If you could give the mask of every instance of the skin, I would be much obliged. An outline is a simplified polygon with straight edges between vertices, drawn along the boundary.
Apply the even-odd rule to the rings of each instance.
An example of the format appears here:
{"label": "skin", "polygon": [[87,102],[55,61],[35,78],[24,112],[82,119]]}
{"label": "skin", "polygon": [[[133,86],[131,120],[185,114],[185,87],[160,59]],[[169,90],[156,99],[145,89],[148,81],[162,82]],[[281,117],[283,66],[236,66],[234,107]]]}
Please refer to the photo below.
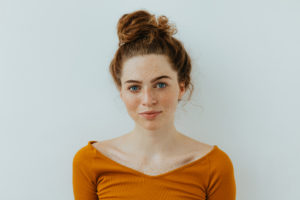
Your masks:
{"label": "skin", "polygon": [[[150,174],[167,171],[172,167],[175,168],[197,159],[210,151],[213,146],[202,143],[177,131],[174,122],[174,118],[178,103],[178,99],[181,99],[185,92],[184,83],[179,83],[177,79],[177,72],[173,70],[170,63],[165,55],[149,54],[151,55],[136,56],[128,59],[123,64],[121,80],[122,86],[119,90],[121,99],[126,107],[128,113],[135,123],[134,129],[128,133],[116,138],[110,140],[102,141],[102,147],[98,145],[98,149],[102,148],[101,151],[107,153],[105,154],[123,164],[140,171],[146,171]],[[155,119],[147,119],[139,114],[142,112],[151,110],[162,111]],[[151,80],[155,78],[165,75],[171,78],[163,78],[151,83]],[[124,83],[129,80],[137,80],[142,83]],[[159,170],[157,166],[160,166]]]}

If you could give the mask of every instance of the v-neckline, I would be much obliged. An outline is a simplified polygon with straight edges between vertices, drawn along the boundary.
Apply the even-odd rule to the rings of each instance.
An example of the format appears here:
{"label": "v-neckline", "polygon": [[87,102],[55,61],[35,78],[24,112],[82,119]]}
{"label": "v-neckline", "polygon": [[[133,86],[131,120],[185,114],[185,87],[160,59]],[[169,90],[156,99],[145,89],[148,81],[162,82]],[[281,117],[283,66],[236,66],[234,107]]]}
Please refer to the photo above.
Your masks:
{"label": "v-neckline", "polygon": [[217,145],[213,145],[213,148],[207,153],[203,156],[193,161],[180,166],[176,168],[160,174],[154,175],[146,174],[142,172],[135,169],[131,168],[116,161],[112,159],[105,155],[95,147],[92,144],[99,141],[88,141],[88,145],[93,150],[99,155],[110,162],[118,166],[126,169],[134,173],[143,177],[153,178],[157,178],[169,175],[174,174],[174,173],[184,169],[185,168],[190,167],[194,165],[208,157],[211,154],[218,148]]}

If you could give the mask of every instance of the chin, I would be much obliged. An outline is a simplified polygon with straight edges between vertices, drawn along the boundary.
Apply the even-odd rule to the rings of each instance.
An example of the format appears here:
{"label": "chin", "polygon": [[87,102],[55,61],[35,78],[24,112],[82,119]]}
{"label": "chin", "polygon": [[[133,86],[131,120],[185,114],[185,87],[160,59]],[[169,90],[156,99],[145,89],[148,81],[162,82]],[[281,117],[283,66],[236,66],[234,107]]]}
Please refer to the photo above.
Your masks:
{"label": "chin", "polygon": [[151,121],[146,121],[140,120],[136,122],[139,126],[145,128],[143,129],[152,130],[156,130],[160,128],[161,124],[159,121],[155,120]]}
{"label": "chin", "polygon": [[159,129],[159,126],[151,125],[146,126],[148,125],[144,125],[143,127],[148,130],[153,131]]}

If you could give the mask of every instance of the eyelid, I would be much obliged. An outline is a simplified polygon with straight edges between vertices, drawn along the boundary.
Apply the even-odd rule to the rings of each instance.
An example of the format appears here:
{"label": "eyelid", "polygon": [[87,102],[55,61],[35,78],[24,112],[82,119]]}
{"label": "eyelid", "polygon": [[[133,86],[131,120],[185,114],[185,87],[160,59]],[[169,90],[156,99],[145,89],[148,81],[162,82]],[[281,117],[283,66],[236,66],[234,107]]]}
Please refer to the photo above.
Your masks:
{"label": "eyelid", "polygon": [[[141,85],[139,83],[135,83],[129,86],[128,87],[136,86]],[[160,82],[156,82],[154,85],[161,83],[168,85],[166,82],[158,81]]]}
{"label": "eyelid", "polygon": [[[162,89],[168,86],[168,84],[164,82],[160,81],[158,83],[157,81],[154,85],[160,84],[161,83],[165,84],[165,87],[161,88]],[[128,88],[126,89],[130,90],[130,88],[134,86],[138,86],[140,84],[135,84],[128,86]],[[133,90],[133,92],[134,92],[134,91]]]}

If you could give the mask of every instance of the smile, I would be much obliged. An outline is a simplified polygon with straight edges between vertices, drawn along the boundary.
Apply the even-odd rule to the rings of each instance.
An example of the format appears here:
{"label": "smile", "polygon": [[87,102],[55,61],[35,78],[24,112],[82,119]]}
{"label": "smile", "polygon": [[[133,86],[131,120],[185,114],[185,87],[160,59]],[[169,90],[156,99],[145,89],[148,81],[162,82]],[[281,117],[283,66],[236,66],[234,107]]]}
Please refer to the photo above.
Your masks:
{"label": "smile", "polygon": [[145,113],[139,114],[142,115],[144,118],[149,119],[155,119],[157,115],[158,116],[161,112],[157,112],[159,113],[143,114]]}

